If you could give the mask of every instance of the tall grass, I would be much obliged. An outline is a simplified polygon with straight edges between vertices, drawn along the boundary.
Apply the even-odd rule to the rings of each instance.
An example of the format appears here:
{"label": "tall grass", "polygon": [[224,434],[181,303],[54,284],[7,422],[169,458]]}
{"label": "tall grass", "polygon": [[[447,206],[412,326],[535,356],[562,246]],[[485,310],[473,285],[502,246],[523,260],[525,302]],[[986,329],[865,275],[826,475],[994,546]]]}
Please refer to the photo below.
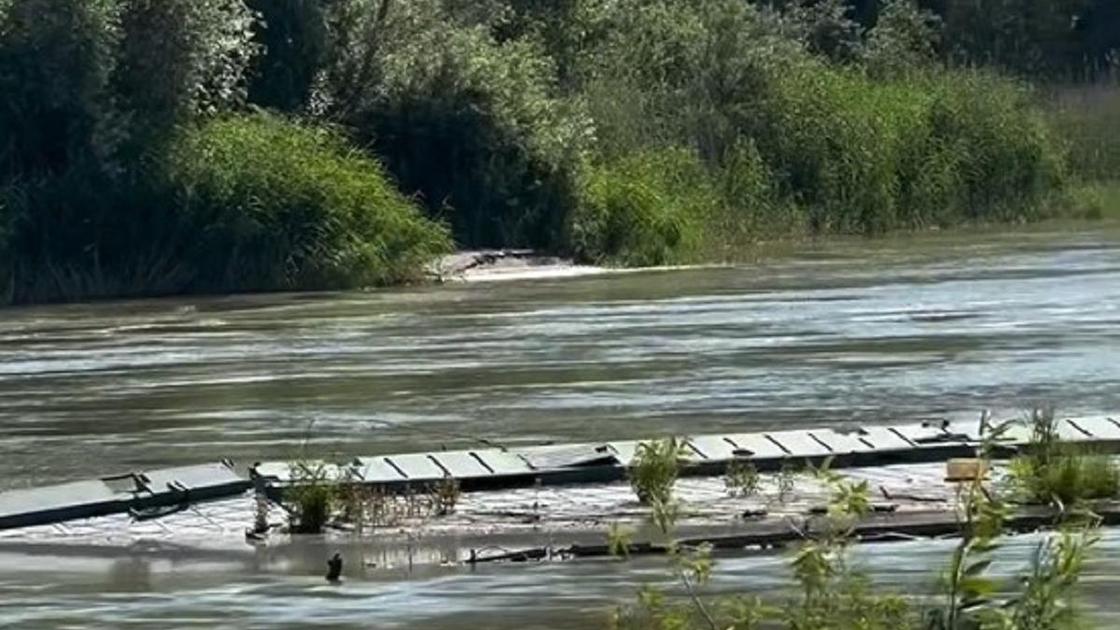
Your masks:
{"label": "tall grass", "polygon": [[1043,464],[1037,458],[1025,457],[1013,461],[1011,467],[1012,477],[1024,500],[1034,503],[1047,503],[1058,502],[1062,505],[1072,506],[1080,502],[1120,497],[1120,470],[1109,456],[1082,454],[1072,450],[1047,464]]}
{"label": "tall grass", "polygon": [[193,288],[204,290],[259,290],[333,288],[386,284],[416,279],[429,259],[451,248],[446,231],[424,218],[417,207],[401,195],[379,165],[358,153],[331,131],[297,125],[269,116],[260,115],[219,119],[189,133],[169,156],[169,182],[181,197],[183,212],[199,230],[189,258],[198,266]]}
{"label": "tall grass", "polygon": [[693,153],[683,148],[635,153],[591,170],[586,184],[584,204],[571,217],[569,240],[572,251],[580,259],[634,266],[647,266],[683,262],[696,254],[700,246],[700,231],[719,203],[706,170]]}
{"label": "tall grass", "polygon": [[1068,141],[1070,148],[1070,165],[1074,174],[1086,180],[1099,181],[1120,181],[1120,85],[1108,83],[1091,85],[1066,86],[1054,89],[1049,102],[1050,117],[1057,131]]}
{"label": "tall grass", "polygon": [[[834,67],[809,57],[768,61],[752,69],[756,90],[720,106],[727,110],[702,138],[683,133],[670,150],[638,147],[593,168],[581,207],[574,211],[570,234],[573,250],[582,257],[619,264],[661,264],[684,261],[733,259],[747,255],[756,241],[816,234],[876,234],[888,231],[945,227],[963,223],[1031,220],[1048,216],[1051,201],[1066,185],[1065,145],[1049,126],[1031,91],[1021,84],[986,73],[970,71],[916,71],[888,79],[874,79],[858,70]],[[708,146],[730,147],[705,156]],[[632,138],[629,128],[613,135]]]}
{"label": "tall grass", "polygon": [[452,246],[445,228],[426,219],[416,205],[401,195],[377,163],[347,146],[336,134],[264,115],[225,117],[188,130],[171,142],[168,153],[140,164],[128,176],[112,177],[93,167],[71,168],[62,175],[12,183],[0,190],[0,295],[10,302],[33,302],[176,293],[339,288],[404,282],[419,278],[426,263]]}
{"label": "tall grass", "polygon": [[138,295],[159,295],[183,291],[194,275],[182,256],[183,246],[192,236],[176,211],[174,201],[161,190],[158,173],[140,165],[126,177],[113,177],[94,165],[77,164],[56,175],[20,179],[0,188],[0,224],[7,224],[0,228],[0,298],[5,303],[58,301]]}
{"label": "tall grass", "polygon": [[797,63],[773,78],[768,96],[752,126],[762,154],[781,178],[787,192],[807,208],[816,231],[870,233],[976,220],[1000,220],[1012,215],[1032,216],[1039,211],[1048,194],[1063,185],[1062,147],[1048,128],[1024,87],[988,74],[968,72],[929,72],[886,81],[873,81],[857,72],[825,67],[817,62]]}
{"label": "tall grass", "polygon": [[1032,433],[1028,453],[1012,460],[1010,467],[1010,485],[1020,500],[1033,503],[1054,504],[1061,506],[1074,506],[1087,501],[1115,498],[1120,495],[1120,468],[1108,455],[1094,455],[1077,446],[1063,442],[1057,430],[1059,419],[1051,409],[1033,410],[1025,421]]}

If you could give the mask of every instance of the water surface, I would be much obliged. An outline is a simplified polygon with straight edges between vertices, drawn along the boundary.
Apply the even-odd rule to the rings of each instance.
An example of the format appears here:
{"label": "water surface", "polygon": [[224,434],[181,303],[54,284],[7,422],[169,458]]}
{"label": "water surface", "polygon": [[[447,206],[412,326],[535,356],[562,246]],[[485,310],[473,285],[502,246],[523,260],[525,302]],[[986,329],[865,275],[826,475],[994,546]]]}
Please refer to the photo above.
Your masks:
{"label": "water surface", "polygon": [[[135,469],[233,458],[241,462],[291,456],[366,454],[467,444],[476,437],[506,443],[645,437],[655,434],[802,427],[974,414],[984,407],[1010,410],[1045,401],[1073,414],[1120,411],[1120,230],[1101,230],[940,236],[834,244],[743,267],[416,288],[366,293],[202,298],[0,309],[0,488],[39,484]],[[100,560],[73,554],[25,556],[0,552],[0,625],[202,625],[343,624],[387,626],[463,617],[495,626],[509,607],[529,602],[548,610],[581,611],[583,625],[605,598],[641,579],[641,569],[579,565],[497,568],[469,577],[457,571],[408,580],[368,580],[333,591],[319,584],[315,568],[186,556],[181,562],[147,562],[142,551]],[[773,582],[772,558],[743,565]],[[534,616],[518,616],[512,626],[531,627]],[[548,614],[546,625],[560,624],[567,614]],[[910,561],[923,567],[919,547]]]}

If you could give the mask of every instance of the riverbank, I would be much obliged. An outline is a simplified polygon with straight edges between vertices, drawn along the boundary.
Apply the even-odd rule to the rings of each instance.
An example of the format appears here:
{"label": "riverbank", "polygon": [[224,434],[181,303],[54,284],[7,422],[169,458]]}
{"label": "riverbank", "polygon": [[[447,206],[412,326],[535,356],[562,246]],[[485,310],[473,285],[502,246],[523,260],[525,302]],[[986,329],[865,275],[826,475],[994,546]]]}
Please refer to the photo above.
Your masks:
{"label": "riverbank", "polygon": [[[695,6],[644,0],[642,6],[597,5],[593,28],[579,15],[522,15],[524,31],[506,22],[522,10],[512,6],[470,12],[443,2],[387,3],[381,11],[318,5],[297,16],[267,5],[257,13],[241,2],[157,17],[147,5],[53,7],[59,23],[81,15],[80,28],[52,30],[33,4],[18,2],[0,8],[0,30],[13,34],[0,44],[0,76],[11,82],[0,137],[8,138],[0,169],[0,301],[19,304],[138,297],[351,289],[416,284],[434,259],[455,249],[531,249],[598,266],[638,268],[733,262],[753,257],[760,243],[1031,221],[1085,212],[1070,195],[1082,178],[1113,176],[1111,91],[1048,109],[1044,96],[1019,79],[938,59],[933,16],[906,2],[884,8],[883,21],[850,30],[841,57],[811,41],[821,15],[725,1]],[[99,51],[48,77],[41,70],[75,49]],[[582,42],[573,48],[527,27],[546,23]],[[267,20],[306,26],[275,42]],[[330,54],[276,58],[294,42]],[[276,101],[294,75],[320,78]],[[173,59],[156,43],[182,40],[185,53]],[[448,53],[434,60],[418,42],[439,43]],[[369,39],[365,30],[379,33],[377,48],[355,45]],[[138,85],[162,89],[148,99]],[[345,77],[377,77],[350,84]],[[57,101],[51,115],[40,104]]]}
{"label": "riverbank", "polygon": [[942,245],[949,248],[978,235],[1004,241],[1022,238],[1024,247],[1046,247],[1038,236],[1099,229],[1107,231],[1120,223],[1120,183],[1082,185],[1074,197],[1079,200],[1069,211],[1042,221],[1012,224],[996,223],[978,223],[944,229],[899,230],[872,237],[835,235],[817,238],[791,238],[755,243],[732,259],[681,265],[642,267],[584,264],[571,257],[558,256],[526,249],[465,250],[443,256],[426,267],[426,280],[439,284],[449,282],[530,281],[632,273],[647,273],[728,268],[766,263],[828,251],[883,250],[910,244],[923,251]]}

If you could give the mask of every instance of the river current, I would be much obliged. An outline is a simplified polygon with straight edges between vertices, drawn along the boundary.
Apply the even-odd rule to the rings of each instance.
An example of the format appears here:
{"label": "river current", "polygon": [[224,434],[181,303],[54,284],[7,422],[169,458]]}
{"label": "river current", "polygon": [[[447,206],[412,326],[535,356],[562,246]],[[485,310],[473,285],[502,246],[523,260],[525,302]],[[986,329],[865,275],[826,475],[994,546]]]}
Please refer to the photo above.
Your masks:
{"label": "river current", "polygon": [[[805,248],[754,265],[438,286],[358,293],[268,295],[119,302],[0,310],[0,489],[104,475],[134,468],[206,462],[226,457],[242,462],[310,454],[329,457],[464,445],[478,438],[509,444],[901,421],[914,418],[975,416],[984,407],[1010,412],[1045,403],[1072,414],[1120,413],[1120,229],[1104,227],[1089,231],[1048,229],[843,242]],[[480,572],[433,568],[407,576],[391,574],[334,588],[322,584],[318,559],[304,563],[255,563],[187,550],[152,559],[141,549],[57,552],[0,548],[0,627],[307,627],[587,627],[640,582],[657,576],[657,562],[490,567]],[[726,558],[722,586],[765,590],[780,585],[782,557]],[[945,550],[935,544],[907,544],[908,552],[867,550],[891,559],[876,569],[893,580],[931,581],[925,556]],[[1120,556],[1120,543],[1107,538],[1091,571],[1090,590],[1104,591]]]}

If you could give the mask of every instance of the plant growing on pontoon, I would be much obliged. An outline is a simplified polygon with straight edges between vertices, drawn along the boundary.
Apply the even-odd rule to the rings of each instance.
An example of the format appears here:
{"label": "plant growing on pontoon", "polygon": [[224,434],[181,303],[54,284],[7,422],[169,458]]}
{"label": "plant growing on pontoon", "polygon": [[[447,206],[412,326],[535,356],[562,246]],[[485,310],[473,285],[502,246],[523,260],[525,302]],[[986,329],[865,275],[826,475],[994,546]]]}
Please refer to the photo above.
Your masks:
{"label": "plant growing on pontoon", "polygon": [[[781,608],[768,606],[759,599],[742,597],[710,599],[702,595],[714,569],[710,546],[702,545],[688,549],[671,542],[668,547],[671,571],[687,596],[684,601],[671,598],[659,590],[647,587],[640,591],[636,605],[619,607],[613,618],[614,628],[676,630],[709,629],[754,630],[769,620],[797,630],[847,630],[854,627],[872,630],[894,630],[905,626],[908,608],[902,598],[872,594],[867,578],[847,565],[845,554],[856,521],[871,510],[867,482],[852,483],[823,467],[813,473],[831,489],[829,510],[818,532],[806,532],[807,539],[791,562],[802,595]],[[667,515],[658,522],[673,523],[672,515]],[[671,538],[672,529],[661,532]]]}
{"label": "plant growing on pontoon", "polygon": [[462,494],[460,484],[456,479],[449,476],[430,486],[430,495],[432,507],[432,512],[434,516],[446,516],[452,514],[457,506]]}
{"label": "plant growing on pontoon", "polygon": [[[672,499],[670,485],[669,496],[655,497],[650,503],[652,510],[652,521],[666,542],[666,551],[672,573],[687,595],[689,603],[670,602],[662,591],[652,587],[644,587],[639,593],[637,606],[617,608],[612,618],[612,629],[636,629],[683,630],[694,627],[715,630],[720,628],[712,610],[702,597],[701,590],[711,578],[713,565],[711,545],[706,543],[694,546],[682,545],[672,538],[679,515],[678,506]],[[609,548],[615,557],[627,557],[629,549],[629,533],[613,526],[609,535]],[[656,456],[663,459],[678,448],[675,440],[664,444],[652,454],[647,450],[647,457]]]}
{"label": "plant growing on pontoon", "polygon": [[[674,598],[655,588],[642,588],[635,605],[619,607],[612,619],[614,628],[672,630],[752,630],[763,627],[783,627],[792,630],[1022,630],[1069,630],[1088,627],[1075,617],[1072,601],[1087,552],[1096,541],[1095,530],[1100,520],[1082,511],[1078,520],[1066,515],[1062,533],[1046,537],[1036,548],[1028,573],[1012,583],[1018,587],[1011,589],[987,575],[1010,509],[989,491],[980,477],[960,486],[958,498],[963,534],[953,554],[943,584],[944,604],[917,618],[903,598],[875,593],[867,576],[847,563],[846,551],[854,538],[854,525],[872,510],[867,482],[852,482],[829,470],[828,462],[810,473],[831,490],[828,508],[822,520],[806,524],[805,540],[790,563],[801,593],[777,608],[755,598],[704,599],[701,592],[715,570],[708,547],[685,550],[670,543],[670,566],[688,598]],[[1008,424],[983,429],[978,457],[987,464]],[[668,524],[662,533],[670,539],[677,512],[655,509],[655,523]]]}
{"label": "plant growing on pontoon", "polygon": [[624,560],[629,558],[630,550],[633,540],[633,530],[616,522],[612,523],[608,531],[608,549],[611,556]]}
{"label": "plant growing on pontoon", "polygon": [[962,538],[955,549],[944,582],[945,606],[927,612],[927,630],[1070,630],[1082,626],[1071,603],[1087,551],[1097,541],[1096,530],[1100,521],[1092,516],[1068,522],[1060,533],[1047,535],[1034,549],[1029,573],[1015,580],[1020,589],[1009,597],[999,599],[1000,583],[985,574],[1000,546],[999,538],[1003,532],[1008,508],[993,498],[978,479],[963,490],[960,502],[965,519]]}
{"label": "plant growing on pontoon", "polygon": [[403,493],[394,491],[382,486],[365,484],[347,472],[338,484],[336,494],[337,520],[350,526],[360,533],[367,527],[394,527],[418,511],[415,505],[418,500],[410,487],[404,489]]}
{"label": "plant growing on pontoon", "polygon": [[409,519],[422,521],[453,514],[462,496],[461,486],[457,480],[447,477],[437,482],[421,486],[419,491],[408,485],[400,492],[383,487],[366,485],[346,474],[336,484],[334,501],[337,520],[361,531],[366,527],[394,527]]}
{"label": "plant growing on pontoon", "polygon": [[[928,611],[926,618],[928,630],[1062,630],[1075,627],[1077,621],[1070,603],[1083,566],[1086,551],[1097,541],[1095,531],[1100,519],[1090,512],[1071,510],[1057,501],[1064,527],[1060,533],[1047,536],[1038,544],[1033,555],[1029,573],[1018,580],[1020,588],[1015,594],[1001,600],[996,597],[1000,584],[985,574],[992,562],[1010,510],[985,487],[982,479],[976,478],[960,489],[958,500],[963,520],[962,536],[954,552],[944,581],[945,607]],[[1031,412],[1033,455],[1044,468],[1060,465],[1066,456],[1062,455],[1052,411]],[[1003,423],[982,432],[979,456],[984,464],[990,460],[996,444],[1013,423]]]}
{"label": "plant growing on pontoon", "polygon": [[754,495],[759,491],[761,484],[761,479],[757,468],[750,462],[745,463],[736,459],[729,464],[724,479],[725,486],[728,494],[733,497],[749,497]]}
{"label": "plant growing on pontoon", "polygon": [[782,464],[777,476],[778,499],[781,503],[785,503],[792,495],[795,489],[796,477],[798,470],[795,465],[787,460],[783,460]]}
{"label": "plant growing on pontoon", "polygon": [[963,521],[962,535],[958,544],[955,548],[943,580],[944,606],[926,611],[927,626],[931,630],[963,630],[983,627],[985,623],[991,623],[998,607],[993,595],[998,587],[996,581],[984,574],[992,562],[992,555],[999,547],[998,539],[1008,512],[1007,507],[994,499],[978,478],[959,490],[958,501]]}
{"label": "plant growing on pontoon", "polygon": [[639,443],[629,471],[630,484],[638,499],[643,504],[653,507],[656,514],[658,509],[667,510],[673,501],[673,487],[679,475],[684,449],[683,443],[674,436],[664,439]]}
{"label": "plant growing on pontoon", "polygon": [[[991,595],[997,590],[997,583],[985,574],[992,561],[992,554],[999,548],[998,539],[1009,511],[1006,505],[1001,503],[984,487],[982,477],[978,476],[958,487],[957,499],[958,513],[962,523],[962,532],[942,581],[945,606],[928,609],[925,615],[927,630],[970,630],[981,627],[986,620],[990,621],[995,609]],[[981,423],[980,445],[977,451],[981,470],[986,468],[999,441],[1012,424],[1007,422],[991,427],[984,416]]]}
{"label": "plant growing on pontoon", "polygon": [[1094,455],[1085,449],[1062,441],[1058,429],[1058,420],[1052,408],[1032,410],[1025,421],[1031,430],[1031,439],[1026,454],[1015,458],[1010,462],[1008,480],[1012,494],[1016,499],[1028,503],[1053,504],[1063,511],[1078,507],[1087,502],[1120,496],[1120,469],[1111,457],[1104,455]]}
{"label": "plant growing on pontoon", "polygon": [[330,520],[336,495],[337,484],[330,479],[326,466],[322,464],[313,464],[306,462],[295,462],[290,465],[291,486],[284,493],[285,501],[288,505],[290,532],[298,534],[320,534]]}

